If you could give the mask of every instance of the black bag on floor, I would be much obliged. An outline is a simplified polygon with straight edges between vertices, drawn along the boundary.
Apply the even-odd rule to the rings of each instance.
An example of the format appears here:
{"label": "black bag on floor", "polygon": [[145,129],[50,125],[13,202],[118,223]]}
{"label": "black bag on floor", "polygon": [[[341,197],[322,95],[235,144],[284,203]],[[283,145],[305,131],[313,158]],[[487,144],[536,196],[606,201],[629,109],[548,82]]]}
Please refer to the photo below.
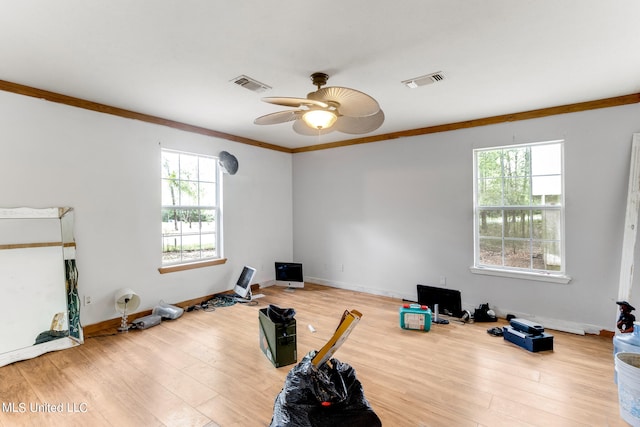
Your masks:
{"label": "black bag on floor", "polygon": [[474,322],[496,322],[497,318],[493,312],[490,308],[488,303],[480,305],[474,312]]}
{"label": "black bag on floor", "polygon": [[270,427],[333,427],[338,426],[361,427],[374,427],[381,426],[381,422],[364,396],[362,385],[356,377],[355,370],[349,365],[333,359],[315,369],[311,361],[317,352],[313,351],[306,355],[288,374],[283,388],[276,398]]}

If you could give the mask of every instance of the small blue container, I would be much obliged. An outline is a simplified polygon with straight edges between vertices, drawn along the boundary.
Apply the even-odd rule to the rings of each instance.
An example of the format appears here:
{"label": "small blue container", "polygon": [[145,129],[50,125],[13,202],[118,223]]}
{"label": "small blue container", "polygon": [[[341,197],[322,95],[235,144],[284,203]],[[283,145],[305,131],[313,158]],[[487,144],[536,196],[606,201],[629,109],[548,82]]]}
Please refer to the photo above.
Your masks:
{"label": "small blue container", "polygon": [[426,332],[430,331],[431,321],[431,311],[427,306],[418,304],[405,304],[399,309],[400,321],[400,327],[404,329],[420,330]]}
{"label": "small blue container", "polygon": [[620,352],[640,353],[640,322],[636,321],[634,324],[633,333],[619,333],[614,336],[613,341],[614,351],[614,355]]}

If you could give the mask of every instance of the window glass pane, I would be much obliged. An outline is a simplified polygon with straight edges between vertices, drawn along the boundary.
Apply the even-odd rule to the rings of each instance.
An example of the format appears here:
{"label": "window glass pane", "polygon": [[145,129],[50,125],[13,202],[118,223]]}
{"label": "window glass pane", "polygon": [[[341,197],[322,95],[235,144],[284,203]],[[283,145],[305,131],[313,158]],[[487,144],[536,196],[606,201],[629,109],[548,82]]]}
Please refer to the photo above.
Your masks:
{"label": "window glass pane", "polygon": [[542,250],[543,242],[538,241],[534,239],[531,243],[532,263],[532,269],[537,270],[545,270],[544,262],[542,254]]}
{"label": "window glass pane", "polygon": [[562,189],[561,175],[552,175],[550,176],[542,176],[532,177],[532,187],[533,203],[537,205],[551,205],[558,204]]}
{"label": "window glass pane", "polygon": [[182,256],[183,260],[193,260],[201,258],[201,253],[200,234],[183,234],[182,241]]}
{"label": "window glass pane", "polygon": [[531,214],[532,216],[532,239],[542,239],[545,233],[544,229],[545,225],[544,216],[546,212],[539,210],[533,210]]}
{"label": "window glass pane", "polygon": [[561,240],[561,212],[558,210],[546,210],[541,213],[541,238],[547,240]]}
{"label": "window glass pane", "polygon": [[163,240],[163,255],[162,253],[163,262],[173,262],[180,261],[181,257],[180,250],[181,246],[181,239],[180,235],[174,235],[170,236],[164,236],[162,240]]}
{"label": "window glass pane", "polygon": [[216,183],[208,183],[200,182],[199,191],[200,191],[199,198],[199,206],[216,206]]}
{"label": "window glass pane", "polygon": [[505,240],[504,259],[504,264],[505,266],[529,269],[531,266],[530,241],[526,240]]}
{"label": "window glass pane", "polygon": [[201,221],[201,233],[214,233],[216,230],[215,209],[204,209],[200,211]]}
{"label": "window glass pane", "polygon": [[215,256],[216,242],[216,234],[202,234],[202,257],[210,257]]}
{"label": "window glass pane", "polygon": [[198,157],[193,155],[181,154],[180,157],[180,173],[179,177],[181,181],[190,180],[198,180]]}
{"label": "window glass pane", "polygon": [[503,151],[503,176],[508,177],[527,177],[530,175],[529,152],[528,147],[517,147],[515,148],[510,148]]}
{"label": "window glass pane", "polygon": [[503,211],[499,210],[498,211],[492,210],[479,210],[478,217],[478,221],[479,235],[485,237],[493,237],[502,238]]}
{"label": "window glass pane", "polygon": [[505,219],[504,236],[507,237],[529,239],[531,230],[530,216],[531,214],[529,210],[507,210],[505,213]]}
{"label": "window glass pane", "polygon": [[162,209],[162,231],[163,235],[174,234],[181,234],[181,224],[180,215],[178,211],[173,209]]}
{"label": "window glass pane", "polygon": [[180,187],[180,206],[198,206],[198,183],[194,182],[182,181]]}
{"label": "window glass pane", "polygon": [[561,244],[558,242],[543,242],[541,246],[542,250],[541,259],[542,257],[543,264],[542,268],[546,270],[555,271],[561,271],[562,261]]}
{"label": "window glass pane", "polygon": [[491,179],[482,179],[478,181],[478,206],[502,206],[502,179]]}
{"label": "window glass pane", "polygon": [[162,178],[169,178],[176,179],[178,178],[179,164],[179,154],[171,152],[163,151],[162,154]]}
{"label": "window glass pane", "polygon": [[478,175],[478,179],[489,178],[498,178],[502,177],[501,156],[501,150],[493,150],[489,151],[481,151],[477,153]]}
{"label": "window glass pane", "polygon": [[216,165],[217,159],[204,157],[199,157],[199,180],[202,182],[210,182],[212,183],[216,181]]}
{"label": "window glass pane", "polygon": [[179,195],[177,192],[177,181],[168,179],[162,179],[162,206],[174,206],[178,204],[178,199]]}
{"label": "window glass pane", "polygon": [[502,266],[502,239],[481,238],[479,242],[480,251],[479,252],[479,262],[481,265],[498,266]]}
{"label": "window glass pane", "polygon": [[545,145],[535,145],[531,147],[531,167],[533,176],[542,175],[560,175],[562,172],[562,167],[561,144],[547,144]]}
{"label": "window glass pane", "polygon": [[200,233],[200,214],[198,209],[186,209],[181,211],[181,219],[183,223],[182,228],[182,234]]}
{"label": "window glass pane", "polygon": [[514,178],[505,178],[504,183],[504,202],[506,206],[528,206],[530,203],[530,194],[529,177],[516,177]]}

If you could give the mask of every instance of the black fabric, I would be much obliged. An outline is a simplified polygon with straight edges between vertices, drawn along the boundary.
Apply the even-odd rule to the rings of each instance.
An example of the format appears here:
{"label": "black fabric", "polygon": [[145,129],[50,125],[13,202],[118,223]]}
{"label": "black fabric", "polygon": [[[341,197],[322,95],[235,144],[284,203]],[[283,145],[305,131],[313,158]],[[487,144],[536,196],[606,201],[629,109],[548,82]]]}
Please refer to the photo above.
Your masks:
{"label": "black fabric", "polygon": [[275,305],[270,304],[267,309],[267,314],[271,321],[275,323],[280,323],[287,324],[291,322],[294,318],[296,313],[293,308],[281,308]]}
{"label": "black fabric", "polygon": [[311,362],[316,352],[310,352],[288,374],[283,388],[276,398],[270,427],[334,427],[338,426],[361,427],[374,427],[381,426],[381,422],[364,396],[362,385],[356,377],[355,370],[349,365],[333,359],[316,369]]}
{"label": "black fabric", "polygon": [[478,308],[474,310],[474,322],[493,322],[497,321],[497,317],[488,313],[490,309],[489,304],[485,303],[486,304],[481,304]]}

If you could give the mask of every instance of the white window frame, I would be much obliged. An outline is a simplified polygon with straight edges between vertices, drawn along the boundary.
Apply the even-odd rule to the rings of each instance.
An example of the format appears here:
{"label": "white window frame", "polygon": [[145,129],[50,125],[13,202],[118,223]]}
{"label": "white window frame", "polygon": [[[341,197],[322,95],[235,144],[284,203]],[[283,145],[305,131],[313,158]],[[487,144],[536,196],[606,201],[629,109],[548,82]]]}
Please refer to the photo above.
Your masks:
{"label": "white window frame", "polygon": [[[566,250],[565,227],[565,196],[564,179],[565,175],[564,164],[564,140],[555,140],[542,142],[480,148],[473,150],[473,200],[474,234],[474,263],[470,269],[472,273],[479,274],[560,283],[569,283],[571,279],[566,273]],[[530,201],[529,205],[517,206],[510,206],[503,202],[499,205],[490,207],[490,209],[505,211],[514,209],[525,210],[560,211],[560,235],[559,239],[561,247],[561,269],[557,271],[536,269],[532,268],[513,267],[502,265],[480,264],[480,230],[478,222],[478,212],[480,207],[478,203],[478,153],[490,151],[505,150],[513,148],[524,148],[552,144],[560,144],[561,191],[562,195],[558,206],[535,205]],[[501,239],[504,248],[505,237],[503,232]],[[528,240],[531,244],[533,240],[530,232]],[[530,169],[529,180],[532,176]]]}
{"label": "white window frame", "polygon": [[[165,152],[183,156],[197,157],[198,161],[204,159],[213,161],[215,169],[214,173],[215,179],[215,200],[213,205],[203,205],[198,197],[197,202],[186,205],[179,203],[175,205],[166,205],[161,203],[161,216],[166,209],[185,210],[199,210],[204,209],[213,210],[215,217],[215,226],[213,231],[203,231],[200,223],[195,233],[192,228],[186,235],[182,228],[174,235],[180,238],[180,259],[173,261],[166,261],[163,256],[166,233],[161,229],[161,263],[160,272],[164,273],[221,264],[225,262],[223,247],[223,210],[222,206],[223,194],[223,172],[217,156],[207,155],[163,148],[161,152],[161,163]],[[215,234],[215,252],[210,256],[203,256],[196,258],[182,259],[183,247],[182,238],[186,236],[197,237],[202,242],[202,236]],[[211,182],[202,180],[199,170],[197,178],[177,176],[178,182],[188,182],[196,185],[199,190],[202,184],[211,184]],[[164,165],[161,164],[161,189],[167,181],[164,171]],[[178,188],[182,187],[178,183]]]}

